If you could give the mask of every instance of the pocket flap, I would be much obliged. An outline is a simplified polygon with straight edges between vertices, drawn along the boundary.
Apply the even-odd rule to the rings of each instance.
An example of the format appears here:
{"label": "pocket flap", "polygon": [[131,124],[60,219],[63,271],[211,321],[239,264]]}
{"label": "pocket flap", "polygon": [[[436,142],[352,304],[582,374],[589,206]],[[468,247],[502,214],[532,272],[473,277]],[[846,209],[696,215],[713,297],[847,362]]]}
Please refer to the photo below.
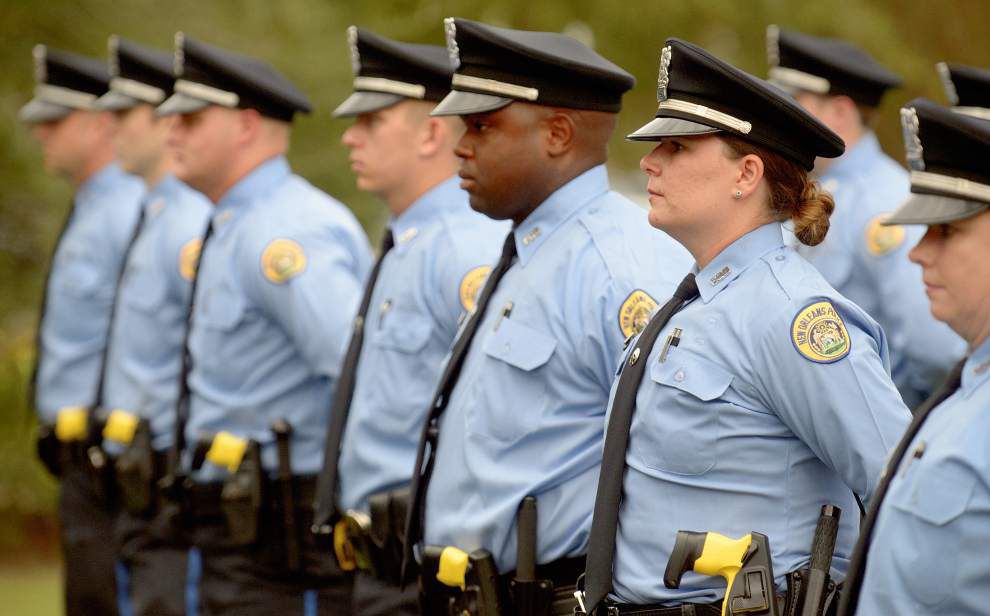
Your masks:
{"label": "pocket flap", "polygon": [[389,324],[383,329],[374,333],[373,339],[381,346],[398,350],[403,352],[412,353],[420,351],[426,345],[432,330],[431,324],[422,317],[414,318],[403,318],[398,315],[391,315]]}
{"label": "pocket flap", "polygon": [[652,380],[660,384],[676,388],[690,394],[703,401],[709,401],[720,397],[727,389],[733,379],[733,375],[714,363],[679,349],[675,349],[670,352],[666,361],[662,363],[655,360],[650,370]]}
{"label": "pocket flap", "polygon": [[941,459],[926,461],[913,461],[920,466],[915,469],[914,485],[905,491],[901,498],[892,499],[893,506],[914,515],[930,524],[941,526],[950,522],[966,511],[976,483],[976,475],[972,470],[952,460]]}
{"label": "pocket flap", "polygon": [[531,371],[545,364],[551,357],[557,344],[556,340],[547,334],[526,326],[507,318],[502,318],[499,323],[496,330],[487,337],[484,343],[483,348],[486,354],[525,371]]}

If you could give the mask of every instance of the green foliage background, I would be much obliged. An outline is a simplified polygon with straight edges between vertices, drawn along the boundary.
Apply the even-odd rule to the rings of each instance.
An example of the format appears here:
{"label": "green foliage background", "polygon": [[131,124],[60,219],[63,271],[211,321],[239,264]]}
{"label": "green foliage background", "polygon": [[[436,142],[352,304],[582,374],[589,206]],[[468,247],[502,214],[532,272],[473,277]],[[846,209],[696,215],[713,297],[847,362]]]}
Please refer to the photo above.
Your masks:
{"label": "green foliage background", "polygon": [[[591,34],[596,49],[637,76],[640,85],[627,96],[617,135],[629,133],[653,115],[658,54],[665,37],[677,36],[697,43],[758,76],[766,72],[764,33],[769,22],[819,35],[843,37],[860,45],[905,78],[905,86],[885,99],[878,128],[885,149],[899,160],[902,155],[896,109],[919,94],[945,101],[933,65],[941,60],[990,66],[990,3],[985,0],[926,1],[892,0],[696,0],[615,1],[595,0],[373,0],[352,3],[341,0],[172,0],[168,3],[149,0],[4,0],[0,5],[2,32],[0,86],[0,259],[0,554],[40,554],[51,543],[54,488],[34,459],[30,436],[35,420],[25,401],[25,387],[32,358],[37,306],[54,235],[72,192],[66,184],[43,173],[40,154],[26,129],[16,123],[16,111],[29,97],[33,86],[31,48],[36,42],[104,57],[108,35],[115,33],[145,44],[169,48],[175,31],[269,60],[302,87],[315,103],[318,112],[297,122],[291,161],[298,172],[351,206],[374,238],[383,223],[382,208],[374,199],[355,190],[339,138],[346,123],[331,119],[328,112],[348,94],[351,75],[345,35],[347,25],[358,24],[397,39],[442,44],[442,17],[455,15],[518,28]],[[629,177],[631,188],[643,183],[634,173],[645,146],[626,143],[616,136],[611,148],[613,177]]]}

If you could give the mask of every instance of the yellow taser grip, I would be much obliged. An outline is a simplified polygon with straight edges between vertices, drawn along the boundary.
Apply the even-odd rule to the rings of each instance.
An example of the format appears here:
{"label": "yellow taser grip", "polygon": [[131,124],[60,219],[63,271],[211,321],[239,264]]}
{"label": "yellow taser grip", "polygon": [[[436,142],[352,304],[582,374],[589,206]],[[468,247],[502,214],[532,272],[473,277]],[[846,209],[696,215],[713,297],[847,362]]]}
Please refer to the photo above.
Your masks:
{"label": "yellow taser grip", "polygon": [[344,518],[336,522],[333,532],[333,544],[339,567],[344,571],[354,571],[357,567],[357,561],[354,548],[348,535],[347,521]]}
{"label": "yellow taser grip", "polygon": [[248,447],[248,440],[237,437],[227,432],[221,431],[214,436],[209,449],[206,455],[206,459],[215,465],[225,467],[232,473],[236,472],[243,458]]}
{"label": "yellow taser grip", "polygon": [[86,439],[88,428],[88,411],[86,407],[78,406],[71,406],[60,409],[57,416],[55,428],[55,434],[57,439],[62,442],[80,441]]}
{"label": "yellow taser grip", "polygon": [[123,445],[128,445],[133,441],[140,419],[137,415],[128,412],[122,409],[114,409],[108,416],[103,432],[104,438]]}
{"label": "yellow taser grip", "polygon": [[436,579],[447,586],[452,587],[457,587],[464,591],[466,585],[466,575],[469,564],[469,558],[467,553],[453,546],[446,546],[441,553]]}
{"label": "yellow taser grip", "polygon": [[726,593],[722,609],[722,616],[726,614],[728,600],[735,578],[743,564],[743,559],[752,541],[752,535],[748,534],[738,539],[733,539],[714,532],[707,532],[702,555],[695,561],[693,569],[697,572],[706,575],[723,577],[726,581]]}

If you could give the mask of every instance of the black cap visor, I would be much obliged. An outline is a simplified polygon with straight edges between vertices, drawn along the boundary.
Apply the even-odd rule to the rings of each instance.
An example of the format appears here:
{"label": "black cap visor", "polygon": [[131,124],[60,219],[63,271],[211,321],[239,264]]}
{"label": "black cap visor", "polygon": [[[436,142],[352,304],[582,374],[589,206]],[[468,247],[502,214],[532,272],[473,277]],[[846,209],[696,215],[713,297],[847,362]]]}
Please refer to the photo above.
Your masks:
{"label": "black cap visor", "polygon": [[451,116],[468,115],[495,111],[511,104],[516,99],[459,90],[452,90],[431,112],[431,116]]}
{"label": "black cap visor", "polygon": [[365,113],[375,112],[399,103],[406,98],[398,94],[368,91],[355,91],[332,112],[332,116],[337,118],[352,117]]}
{"label": "black cap visor", "polygon": [[76,109],[58,104],[38,98],[34,98],[24,105],[18,112],[18,119],[22,122],[30,124],[36,124],[55,121],[63,118]]}
{"label": "black cap visor", "polygon": [[94,103],[94,108],[105,111],[120,111],[133,108],[145,103],[146,102],[132,97],[117,91],[111,90],[99,98]]}
{"label": "black cap visor", "polygon": [[942,224],[971,217],[990,208],[990,203],[980,201],[968,200],[941,195],[913,194],[891,215],[881,224],[888,225],[898,225],[921,224],[925,225]]}
{"label": "black cap visor", "polygon": [[192,113],[203,109],[209,106],[213,103],[181,93],[176,92],[157,107],[156,112],[159,116],[176,115]]}
{"label": "black cap visor", "polygon": [[659,141],[664,138],[682,136],[695,136],[721,132],[723,129],[676,117],[658,117],[627,136],[626,139],[632,141]]}

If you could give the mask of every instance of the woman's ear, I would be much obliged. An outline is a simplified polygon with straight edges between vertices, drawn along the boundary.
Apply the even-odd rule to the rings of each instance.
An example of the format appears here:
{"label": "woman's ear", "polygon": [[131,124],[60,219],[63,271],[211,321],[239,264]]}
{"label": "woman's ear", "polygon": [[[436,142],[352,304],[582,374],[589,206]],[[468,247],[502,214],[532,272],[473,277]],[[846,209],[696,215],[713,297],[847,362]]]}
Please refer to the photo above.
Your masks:
{"label": "woman's ear", "polygon": [[747,154],[736,161],[737,167],[737,173],[736,180],[733,187],[734,194],[732,195],[737,199],[743,199],[756,191],[760,182],[764,175],[764,164],[762,159],[758,156],[754,154]]}

